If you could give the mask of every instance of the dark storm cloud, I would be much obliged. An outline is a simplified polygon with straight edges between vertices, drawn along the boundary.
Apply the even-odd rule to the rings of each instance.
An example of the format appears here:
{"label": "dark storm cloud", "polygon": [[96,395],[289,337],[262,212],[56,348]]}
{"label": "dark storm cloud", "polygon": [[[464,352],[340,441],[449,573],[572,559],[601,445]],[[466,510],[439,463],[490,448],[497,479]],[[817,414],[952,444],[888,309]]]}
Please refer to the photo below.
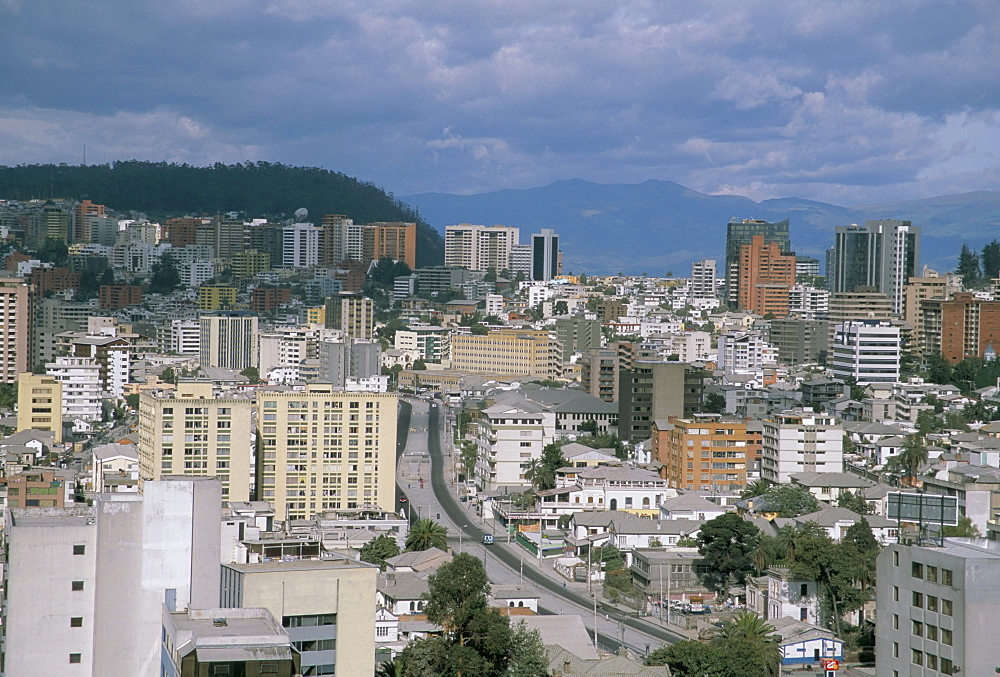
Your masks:
{"label": "dark storm cloud", "polygon": [[706,192],[735,192],[757,198],[790,195],[857,203],[997,186],[1000,73],[1000,13],[994,1],[900,0],[896,2],[597,2],[592,0],[537,2],[398,1],[377,3],[317,0],[115,1],[0,0],[0,163],[78,162],[83,143],[92,162],[132,158],[208,163],[260,159],[333,168],[373,181],[399,194],[426,190],[473,191],[536,185],[569,176],[618,183],[667,178]]}

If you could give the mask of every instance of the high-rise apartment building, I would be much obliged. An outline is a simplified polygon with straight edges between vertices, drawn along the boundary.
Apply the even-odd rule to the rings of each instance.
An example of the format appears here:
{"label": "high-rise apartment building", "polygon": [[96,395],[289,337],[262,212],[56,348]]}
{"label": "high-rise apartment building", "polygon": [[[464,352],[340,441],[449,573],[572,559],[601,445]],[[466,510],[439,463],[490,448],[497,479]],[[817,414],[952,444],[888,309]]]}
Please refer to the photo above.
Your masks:
{"label": "high-rise apartment building", "polygon": [[256,484],[259,499],[271,502],[277,515],[289,519],[306,518],[324,510],[373,506],[392,511],[395,506],[396,430],[397,398],[395,394],[347,392],[336,390],[331,384],[309,383],[304,391],[272,392],[263,393],[258,397],[257,408],[261,456],[257,468]]}
{"label": "high-rise apartment building", "polygon": [[258,316],[245,312],[217,312],[200,315],[200,362],[203,367],[215,367],[240,372],[251,366],[257,367],[259,359],[259,345]]}
{"label": "high-rise apartment building", "polygon": [[412,270],[416,270],[416,251],[417,229],[416,223],[392,222],[380,222],[364,225],[362,232],[362,261],[376,261],[386,257],[405,263]]}
{"label": "high-rise apartment building", "polygon": [[296,268],[314,266],[318,264],[319,258],[319,243],[320,229],[309,223],[294,223],[281,228],[282,244],[282,254],[281,263],[284,268]]}
{"label": "high-rise apartment building", "polygon": [[790,482],[790,476],[802,472],[843,472],[843,430],[834,416],[815,413],[807,409],[792,409],[763,422],[763,434],[761,452],[761,477],[773,483],[784,484]]}
{"label": "high-rise apartment building", "polygon": [[743,310],[763,315],[782,317],[788,314],[789,290],[795,283],[795,254],[782,253],[776,241],[766,242],[764,235],[752,235],[750,243],[741,247],[738,268],[738,307]]}
{"label": "high-rise apartment building", "polygon": [[818,362],[821,353],[827,350],[828,340],[828,329],[826,320],[787,317],[771,320],[768,324],[767,339],[777,352],[776,358],[778,363],[791,366]]}
{"label": "high-rise apartment building", "polygon": [[58,356],[54,363],[46,363],[46,373],[60,383],[62,415],[65,420],[101,421],[103,416],[102,398],[105,394],[102,385],[100,367],[96,359],[84,357],[72,357]]}
{"label": "high-rise apartment building", "polygon": [[63,436],[62,415],[62,393],[61,384],[54,377],[44,374],[36,374],[26,372],[18,375],[17,381],[18,389],[18,403],[17,420],[18,430],[34,429],[54,432],[54,443],[61,444]]}
{"label": "high-rise apartment building", "polygon": [[102,217],[106,214],[104,205],[94,204],[90,199],[84,199],[75,206],[73,214],[73,242],[88,242],[92,241],[92,234],[89,222],[87,216],[95,216]]}
{"label": "high-rise apartment building", "polygon": [[854,378],[858,385],[868,385],[878,383],[893,383],[899,380],[901,347],[900,328],[890,322],[882,320],[855,320],[836,325],[833,342],[829,346],[828,364],[834,378],[843,379]]}
{"label": "high-rise apartment building", "polygon": [[867,221],[864,226],[853,225],[836,227],[833,261],[833,269],[826,272],[832,292],[853,292],[862,287],[871,287],[889,297],[893,313],[898,315],[903,313],[903,290],[907,280],[917,274],[919,262],[919,244],[920,228],[913,226],[910,221],[888,220]]}
{"label": "high-rise apartment building", "polygon": [[713,299],[717,298],[718,287],[717,266],[717,261],[710,259],[704,259],[692,263],[692,272],[689,290],[689,297],[692,299]]}
{"label": "high-rise apartment building", "polygon": [[180,247],[197,244],[198,238],[198,229],[202,227],[205,223],[210,221],[206,219],[194,217],[173,218],[167,221],[165,240],[175,247]]}
{"label": "high-rise apartment building", "polygon": [[452,369],[472,372],[534,376],[544,378],[556,378],[562,374],[562,348],[559,342],[551,338],[547,330],[525,330],[513,328],[505,328],[492,331],[485,335],[467,334],[454,334],[451,339]]}
{"label": "high-rise apartment building", "polygon": [[231,310],[235,309],[237,305],[238,289],[234,286],[226,284],[204,284],[198,287],[197,296],[197,302],[199,310],[206,311]]}
{"label": "high-rise apartment building", "polygon": [[790,252],[791,248],[788,219],[778,222],[768,222],[763,220],[749,219],[738,220],[734,219],[729,222],[727,229],[725,269],[725,300],[731,307],[736,307],[739,299],[739,263],[740,255],[743,246],[751,244],[752,236],[757,235],[763,236],[765,244],[772,242],[777,244],[779,252]]}
{"label": "high-rise apartment building", "polygon": [[748,431],[748,420],[726,417],[716,414],[702,414],[693,418],[675,419],[661,431],[657,428],[652,438],[652,456],[664,465],[660,475],[668,480],[670,487],[692,490],[738,493],[746,488],[747,472],[754,469],[757,458],[756,450],[760,442],[760,433],[755,425]]}
{"label": "high-rise apartment building", "polygon": [[214,394],[212,382],[180,380],[176,390],[144,391],[140,396],[137,446],[140,464],[140,477],[144,482],[174,475],[210,477],[218,477],[222,485],[222,501],[250,501],[254,475],[251,414],[254,404],[246,397],[221,397]]}
{"label": "high-rise apartment building", "polygon": [[632,442],[639,442],[650,438],[654,420],[666,421],[673,417],[682,418],[690,417],[701,409],[703,396],[705,374],[701,369],[690,364],[675,362],[659,362],[636,360],[630,370],[622,370],[620,378],[619,421],[619,437]]}
{"label": "high-rise apartment building", "polygon": [[31,321],[29,287],[21,279],[0,279],[0,382],[11,383],[15,381],[19,373],[28,371],[33,366],[29,360],[29,353],[31,333]]}
{"label": "high-rise apartment building", "polygon": [[489,226],[466,224],[445,226],[445,266],[464,268],[469,270],[484,271],[492,268],[498,272],[509,268],[512,246],[519,244],[519,228],[497,225]]}
{"label": "high-rise apartment building", "polygon": [[921,334],[925,354],[939,353],[953,365],[969,357],[984,357],[991,346],[994,353],[1000,352],[1000,301],[991,301],[976,297],[970,292],[955,293],[951,299],[929,299],[921,302],[922,319]]}
{"label": "high-rise apartment building", "polygon": [[[213,244],[216,257],[225,260],[229,260],[236,254],[246,249],[249,238],[249,225],[240,219],[230,219],[217,217],[214,222],[213,241],[206,244]],[[204,244],[200,240],[197,244]]]}
{"label": "high-rise apartment building", "polygon": [[918,545],[889,544],[878,556],[876,574],[876,659],[879,675],[991,675],[1000,671],[1000,659],[996,644],[995,611],[1000,605],[1000,543],[979,539],[945,538],[941,547]]}
{"label": "high-rise apartment building", "polygon": [[532,268],[531,279],[537,281],[548,281],[557,275],[561,274],[559,236],[551,229],[542,229],[540,233],[532,235]]}
{"label": "high-rise apartment building", "polygon": [[341,293],[327,297],[325,317],[326,328],[342,330],[348,336],[352,338],[369,339],[374,335],[374,303],[371,299],[360,294],[346,293]]}
{"label": "high-rise apartment building", "polygon": [[353,220],[343,215],[333,214],[328,214],[323,217],[321,224],[320,247],[320,265],[327,266],[336,266],[346,260],[355,261],[363,261],[363,226],[359,224],[354,224]]}
{"label": "high-rise apartment building", "polygon": [[[925,276],[909,278],[904,288],[904,298],[903,321],[914,330],[914,342],[912,349],[915,354],[922,357],[931,352],[925,349],[924,328],[924,309],[922,302],[935,299],[949,299],[962,290],[961,277],[953,275],[929,275],[925,272]],[[940,336],[931,337],[931,343],[940,346]]]}

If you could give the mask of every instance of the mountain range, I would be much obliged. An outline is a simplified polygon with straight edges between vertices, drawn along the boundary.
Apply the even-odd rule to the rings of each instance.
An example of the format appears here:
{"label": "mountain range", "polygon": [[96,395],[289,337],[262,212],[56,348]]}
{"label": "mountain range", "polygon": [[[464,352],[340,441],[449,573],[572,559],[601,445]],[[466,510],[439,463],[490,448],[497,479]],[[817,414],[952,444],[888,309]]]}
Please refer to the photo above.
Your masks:
{"label": "mountain range", "polygon": [[596,274],[623,273],[688,276],[691,262],[705,258],[723,260],[727,223],[732,219],[763,219],[771,222],[789,218],[792,247],[798,255],[816,257],[825,265],[825,251],[833,245],[835,227],[879,219],[902,219],[921,227],[921,263],[943,272],[953,270],[963,241],[976,250],[1000,235],[1000,191],[984,191],[868,206],[847,207],[796,198],[771,199],[758,202],[736,195],[707,195],[669,181],[650,180],[640,184],[599,184],[575,179],[558,181],[542,187],[467,195],[424,193],[398,198],[416,209],[427,223],[443,233],[446,225],[461,223],[500,224],[520,227],[522,243],[542,228],[553,228],[560,236],[564,259],[563,271]]}

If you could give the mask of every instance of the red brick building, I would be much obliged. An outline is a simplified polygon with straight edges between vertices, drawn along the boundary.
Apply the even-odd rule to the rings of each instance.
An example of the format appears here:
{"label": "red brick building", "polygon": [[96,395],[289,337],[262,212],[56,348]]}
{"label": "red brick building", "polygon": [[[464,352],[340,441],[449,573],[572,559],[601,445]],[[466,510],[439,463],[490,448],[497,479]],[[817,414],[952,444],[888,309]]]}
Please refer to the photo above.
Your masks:
{"label": "red brick building", "polygon": [[67,268],[60,267],[56,268],[35,268],[26,279],[37,295],[44,295],[45,293],[78,288],[80,281],[80,274],[72,272]]}
{"label": "red brick building", "polygon": [[112,309],[117,310],[132,305],[139,305],[142,301],[142,287],[131,285],[101,285],[99,291],[99,305],[101,309]]}
{"label": "red brick building", "polygon": [[291,297],[291,293],[289,289],[285,288],[267,287],[256,287],[251,294],[251,310],[256,313],[271,313],[281,305],[289,301]]}

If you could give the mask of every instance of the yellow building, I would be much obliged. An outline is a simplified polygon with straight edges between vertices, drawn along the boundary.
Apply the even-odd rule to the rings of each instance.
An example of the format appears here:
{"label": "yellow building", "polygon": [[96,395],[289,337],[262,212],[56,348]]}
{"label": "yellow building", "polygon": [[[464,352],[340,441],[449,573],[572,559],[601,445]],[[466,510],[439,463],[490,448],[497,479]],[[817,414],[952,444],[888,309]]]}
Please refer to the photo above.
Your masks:
{"label": "yellow building", "polygon": [[727,418],[717,415],[702,415],[692,419],[672,419],[669,424],[658,420],[654,422],[652,432],[652,457],[662,463],[661,477],[667,479],[671,487],[690,490],[709,490],[738,493],[746,488],[747,469],[755,466],[761,441],[760,424],[751,425],[748,431],[748,420]]}
{"label": "yellow building", "polygon": [[307,309],[307,323],[311,325],[316,325],[325,326],[326,320],[326,306],[320,306]]}
{"label": "yellow building", "polygon": [[199,310],[205,311],[226,310],[232,310],[236,308],[237,302],[237,288],[232,286],[221,284],[205,285],[199,286],[198,290],[197,301]]}
{"label": "yellow building", "polygon": [[249,397],[216,397],[211,382],[181,380],[174,391],[146,391],[141,394],[139,404],[138,450],[141,480],[158,480],[167,475],[217,476],[222,482],[223,501],[249,501],[253,473],[251,435],[251,413],[254,405]]}
{"label": "yellow building", "polygon": [[18,402],[17,423],[18,431],[32,429],[54,432],[54,443],[61,444],[63,436],[62,415],[62,385],[52,376],[25,372],[18,375]]}
{"label": "yellow building", "polygon": [[397,398],[394,394],[337,391],[332,384],[310,383],[305,391],[263,392],[258,395],[257,412],[260,444],[256,483],[259,499],[271,502],[279,518],[307,518],[323,510],[375,506],[387,510],[395,509],[396,430]]}
{"label": "yellow building", "polygon": [[456,334],[451,337],[452,369],[481,373],[514,374],[556,378],[562,374],[562,350],[559,342],[551,338],[548,332],[543,330],[499,329],[484,335],[467,334]]}
{"label": "yellow building", "polygon": [[271,257],[269,253],[251,249],[235,254],[231,260],[231,268],[234,278],[239,279],[247,279],[255,276],[260,272],[271,269]]}

